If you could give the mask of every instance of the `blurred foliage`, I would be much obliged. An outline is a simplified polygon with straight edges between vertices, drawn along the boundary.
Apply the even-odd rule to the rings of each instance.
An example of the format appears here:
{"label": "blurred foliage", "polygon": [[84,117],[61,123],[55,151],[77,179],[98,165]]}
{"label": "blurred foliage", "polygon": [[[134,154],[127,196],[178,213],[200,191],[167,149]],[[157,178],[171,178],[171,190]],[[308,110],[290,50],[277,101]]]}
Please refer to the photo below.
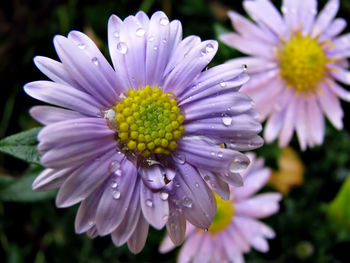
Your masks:
{"label": "blurred foliage", "polygon": [[[13,151],[3,147],[34,147],[33,135],[38,131],[30,129],[39,125],[28,116],[28,109],[39,102],[28,97],[22,90],[22,86],[28,82],[46,78],[35,67],[32,60],[35,55],[42,55],[57,59],[52,42],[53,36],[57,34],[66,35],[71,29],[84,31],[96,41],[109,60],[106,38],[108,16],[114,13],[123,18],[142,9],[150,15],[157,10],[164,10],[171,19],[179,19],[183,24],[184,37],[194,33],[204,39],[217,39],[219,33],[233,30],[225,14],[228,9],[233,9],[245,15],[240,1],[190,0],[145,0],[141,1],[113,0],[3,0],[0,4],[0,73],[2,94],[0,100],[0,139],[22,131],[29,130],[24,137],[12,137],[16,143],[8,139],[0,141],[0,151]],[[77,206],[62,210],[55,207],[53,200],[55,192],[35,193],[31,191],[30,186],[35,176],[42,168],[38,166],[29,167],[25,162],[0,154],[0,263],[32,262],[36,263],[51,262],[89,262],[93,263],[118,262],[174,262],[178,249],[163,256],[156,251],[165,231],[151,230],[144,250],[138,255],[131,254],[125,246],[118,248],[114,247],[109,237],[100,237],[93,240],[84,235],[74,234],[74,219]],[[277,237],[270,242],[270,252],[263,254],[253,251],[246,255],[247,263],[331,262],[340,263],[350,262],[350,236],[340,224],[335,224],[335,219],[328,220],[327,213],[339,214],[345,209],[350,209],[350,199],[338,201],[348,186],[344,186],[335,201],[329,206],[327,204],[336,197],[341,186],[350,173],[350,104],[342,103],[345,114],[345,130],[337,131],[327,123],[325,143],[322,147],[316,147],[301,153],[295,137],[291,144],[305,165],[304,185],[291,189],[287,197],[283,200],[280,213],[264,221],[275,229]],[[256,151],[259,155],[265,157],[267,165],[274,169],[278,169],[278,160],[282,152],[274,142]],[[240,53],[220,43],[219,51],[210,66],[221,63],[240,55]],[[340,17],[350,17],[350,4],[346,1],[341,1]],[[16,156],[26,160],[37,160],[37,153],[33,150],[33,156]],[[326,0],[319,0],[319,6],[323,6]],[[282,1],[273,1],[278,7]]]}

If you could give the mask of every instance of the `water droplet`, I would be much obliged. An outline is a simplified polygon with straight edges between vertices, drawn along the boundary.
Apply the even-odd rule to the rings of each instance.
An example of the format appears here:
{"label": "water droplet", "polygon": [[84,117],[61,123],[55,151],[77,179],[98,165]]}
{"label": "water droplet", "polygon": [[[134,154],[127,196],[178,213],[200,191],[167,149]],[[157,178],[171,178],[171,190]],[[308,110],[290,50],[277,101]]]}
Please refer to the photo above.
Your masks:
{"label": "water droplet", "polygon": [[82,50],[84,50],[86,47],[86,45],[82,43],[80,43],[79,45],[78,43],[78,48]]}
{"label": "water droplet", "polygon": [[211,178],[207,175],[205,175],[204,178],[205,181],[209,181],[210,179]]}
{"label": "water droplet", "polygon": [[204,231],[207,232],[208,232],[208,228],[205,228]]}
{"label": "water droplet", "polygon": [[162,218],[162,220],[167,221],[169,217],[168,215],[164,215]]}
{"label": "water droplet", "polygon": [[118,169],[113,173],[118,176],[122,176],[122,170],[120,169]]}
{"label": "water droplet", "polygon": [[153,47],[154,51],[158,50],[158,46],[155,46]]}
{"label": "water droplet", "polygon": [[210,52],[214,51],[214,46],[211,44],[207,44],[206,49],[205,47],[206,53],[210,53]]}
{"label": "water droplet", "polygon": [[91,59],[92,63],[97,66],[99,65],[99,62],[97,58],[95,57]]}
{"label": "water droplet", "polygon": [[247,161],[245,159],[238,157],[234,157],[230,164],[228,168],[230,172],[235,173],[242,172],[248,165]]}
{"label": "water droplet", "polygon": [[223,158],[223,154],[220,150],[217,155],[219,158]]}
{"label": "water droplet", "polygon": [[288,8],[287,10],[286,6],[282,6],[281,10],[283,14],[287,14],[288,12]]}
{"label": "water droplet", "polygon": [[111,184],[112,189],[113,188],[117,188],[118,184],[116,181],[113,181]]}
{"label": "water droplet", "polygon": [[120,32],[116,31],[113,33],[114,37],[119,38],[119,33]]}
{"label": "water droplet", "polygon": [[225,126],[230,126],[232,123],[232,118],[229,116],[225,115],[222,117],[222,121]]}
{"label": "water droplet", "polygon": [[196,182],[195,185],[198,189],[199,185],[198,182],[197,184]]}
{"label": "water droplet", "polygon": [[161,200],[166,201],[168,198],[169,194],[166,192],[160,192],[160,196]]}
{"label": "water droplet", "polygon": [[192,207],[192,200],[188,197],[184,197],[183,200],[182,205],[183,203],[183,206],[190,208]]}
{"label": "water droplet", "polygon": [[138,28],[136,31],[136,35],[139,37],[141,37],[145,35],[145,29],[143,28]]}
{"label": "water droplet", "polygon": [[110,121],[114,121],[116,116],[116,112],[112,109],[107,109],[109,110],[104,111],[104,115],[103,117],[108,120]]}
{"label": "water droplet", "polygon": [[146,202],[146,204],[148,207],[152,207],[153,205],[153,204],[152,200],[148,199],[144,202]]}
{"label": "water droplet", "polygon": [[247,71],[248,67],[245,63],[244,65],[243,63],[242,68],[244,72]]}
{"label": "water droplet", "polygon": [[165,26],[169,24],[169,22],[168,18],[164,17],[162,17],[159,22],[160,22],[161,25]]}
{"label": "water droplet", "polygon": [[109,166],[109,168],[108,168],[110,173],[116,172],[120,167],[120,162],[116,160],[115,160],[111,162]]}
{"label": "water droplet", "polygon": [[177,154],[176,153],[175,158],[176,156],[175,161],[180,164],[184,164],[186,160],[185,156],[182,154]]}
{"label": "water droplet", "polygon": [[215,156],[217,154],[213,151],[212,150],[210,154],[212,155],[210,156]]}
{"label": "water droplet", "polygon": [[149,36],[148,40],[151,41],[155,40],[154,39],[154,36],[150,35],[152,36]]}
{"label": "water droplet", "polygon": [[165,38],[161,41],[165,44],[167,41],[167,39]]}
{"label": "water droplet", "polygon": [[119,199],[121,194],[119,190],[114,190],[112,193],[113,198],[117,200]]}
{"label": "water droplet", "polygon": [[220,85],[221,87],[225,87],[226,86],[226,82],[221,82]]}
{"label": "water droplet", "polygon": [[117,50],[122,54],[126,54],[127,50],[127,44],[123,42],[119,42],[117,45]]}

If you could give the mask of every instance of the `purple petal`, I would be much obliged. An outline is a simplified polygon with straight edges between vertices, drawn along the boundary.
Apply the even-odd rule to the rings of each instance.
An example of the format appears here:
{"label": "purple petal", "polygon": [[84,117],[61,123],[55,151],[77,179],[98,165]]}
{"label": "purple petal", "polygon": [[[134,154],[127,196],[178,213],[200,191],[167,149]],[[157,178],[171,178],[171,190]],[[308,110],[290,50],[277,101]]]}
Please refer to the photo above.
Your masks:
{"label": "purple petal", "polygon": [[[244,181],[244,187],[241,187],[235,188],[234,195],[234,199],[237,201],[242,200],[247,198],[255,193],[265,185],[270,177],[271,172],[269,168],[264,168],[249,174],[245,180]],[[255,165],[255,162],[252,162],[252,165]]]}
{"label": "purple petal", "polygon": [[142,213],[140,213],[140,215],[136,228],[134,232],[128,241],[128,247],[131,252],[135,254],[139,253],[143,248],[145,244],[147,237],[148,233],[149,225],[142,215]]}
{"label": "purple petal", "polygon": [[[325,29],[324,34],[325,37],[323,38],[332,38],[336,36],[342,32],[345,28],[347,24],[346,20],[342,18],[335,18],[332,23]],[[320,41],[323,40],[321,36]]]}
{"label": "purple petal", "polygon": [[332,21],[337,13],[339,8],[339,0],[329,0],[325,7],[322,9],[317,18],[315,23],[313,32],[312,33],[312,37],[314,37],[325,30],[329,25]]}
{"label": "purple petal", "polygon": [[33,190],[38,191],[45,191],[53,189],[60,187],[66,178],[70,175],[73,170],[69,168],[65,169],[57,169],[59,170],[47,168],[49,169],[46,169],[37,176],[33,182],[32,185]]}
{"label": "purple petal", "polygon": [[81,201],[91,194],[98,186],[102,184],[109,174],[108,170],[111,163],[116,157],[113,150],[109,150],[105,155],[103,155],[99,158],[85,164],[76,170],[65,181],[61,187],[57,195],[56,200],[56,205],[59,207],[66,207],[71,206]]}
{"label": "purple petal", "polygon": [[308,127],[307,122],[308,124],[307,116],[306,111],[307,113],[307,102],[302,98],[304,97],[300,98],[299,106],[297,110],[296,123],[296,130],[300,146],[302,150],[305,150],[307,146],[307,141],[309,136],[309,132]]}
{"label": "purple petal", "polygon": [[164,174],[160,166],[161,165],[153,165],[149,166],[145,165],[140,168],[139,172],[141,176],[143,183],[148,187],[153,190],[158,190],[164,187],[165,186],[164,175]]}
{"label": "purple petal", "polygon": [[231,236],[223,234],[221,236],[223,247],[228,259],[232,262],[239,263],[243,263],[245,262],[243,258],[242,252],[237,248],[237,244],[234,241]]}
{"label": "purple petal", "polygon": [[43,124],[46,125],[58,122],[72,119],[76,119],[86,117],[78,112],[50,106],[35,106],[30,109],[30,114],[34,119]]}
{"label": "purple petal", "polygon": [[220,179],[220,177],[212,173],[204,171],[200,171],[200,173],[203,178],[219,196],[224,200],[229,200],[230,196],[230,191],[229,187],[227,183]]}
{"label": "purple petal", "polygon": [[249,20],[248,19],[233,11],[228,11],[228,15],[232,23],[233,28],[239,33],[247,38],[252,39],[257,39],[271,44],[275,44],[279,42],[275,35],[271,34],[269,31],[265,31],[260,28]]}
{"label": "purple petal", "polygon": [[279,205],[278,203],[282,198],[281,194],[277,193],[263,193],[265,194],[260,194],[250,198],[235,203],[235,213],[244,216],[258,218],[263,218],[271,215],[275,213],[279,210]]}
{"label": "purple petal", "polygon": [[141,208],[140,207],[140,185],[141,181],[137,180],[135,187],[133,191],[133,196],[128,207],[122,222],[120,224],[111,234],[113,243],[117,246],[120,246],[127,242],[127,241],[131,236],[136,228],[138,220],[139,220]]}
{"label": "purple petal", "polygon": [[183,94],[180,95],[179,105],[181,105],[197,100],[210,96],[214,96],[226,92],[238,91],[242,85],[246,83],[249,79],[248,75],[243,71],[242,64],[238,66],[232,64],[226,63],[209,69],[201,73],[194,83],[192,88],[185,90]]}
{"label": "purple petal", "polygon": [[45,152],[42,156],[40,161],[45,167],[56,168],[75,166],[85,163],[109,151],[117,149],[116,142],[110,138],[104,139],[96,138],[98,139],[92,139],[85,141],[80,141],[67,144],[60,145],[50,149],[50,144],[47,145],[39,143],[38,148],[40,152]]}
{"label": "purple petal", "polygon": [[182,93],[187,87],[191,85],[196,77],[200,74],[203,69],[212,59],[216,53],[218,47],[218,43],[213,40],[208,40],[202,42],[187,53],[187,56],[185,57],[177,63],[169,74],[164,76],[164,92],[172,92],[177,95]]}
{"label": "purple petal", "polygon": [[71,86],[80,90],[82,90],[82,88],[71,76],[67,70],[62,63],[59,62],[49,58],[40,56],[37,56],[34,58],[34,62],[38,69],[53,81],[57,83],[69,86]]}
{"label": "purple petal", "polygon": [[149,189],[142,183],[141,186],[141,194],[140,199],[142,211],[145,218],[147,222],[157,229],[162,229],[167,222],[169,215],[169,207],[167,199],[162,198],[163,192],[158,192],[154,193]]}
{"label": "purple petal", "polygon": [[188,121],[202,119],[226,115],[232,116],[233,115],[237,115],[245,112],[252,108],[252,100],[245,94],[233,91],[233,92],[226,93],[213,97],[206,98],[201,100],[186,104],[183,107],[185,115],[185,121],[188,122]]}
{"label": "purple petal", "polygon": [[331,89],[337,96],[346,101],[350,101],[350,92],[346,90],[341,86],[336,83],[337,82],[332,81],[330,84],[330,87]]}
{"label": "purple petal", "polygon": [[77,90],[67,86],[49,81],[36,81],[26,84],[24,87],[25,92],[30,96],[39,100],[52,104],[74,110],[86,115],[93,116],[97,116],[103,106],[97,102],[93,97],[82,91]]}
{"label": "purple petal", "polygon": [[46,143],[52,145],[61,145],[62,142],[69,143],[73,143],[83,141],[87,141],[97,139],[103,140],[108,138],[113,142],[114,131],[109,128],[108,127],[105,119],[97,118],[78,118],[76,119],[70,119],[49,125],[48,125],[39,132],[38,136],[38,140],[42,143]]}
{"label": "purple petal", "polygon": [[335,127],[340,131],[343,127],[343,123],[342,119],[344,114],[340,104],[339,100],[331,90],[325,85],[320,85],[321,90],[317,95],[321,106],[327,117]]}
{"label": "purple petal", "polygon": [[264,58],[270,59],[275,56],[274,55],[272,47],[268,44],[261,41],[256,40],[248,39],[235,33],[230,32],[232,33],[227,33],[220,35],[220,40],[226,44],[234,48],[235,48],[243,53]]}
{"label": "purple petal", "polygon": [[125,159],[123,161],[119,160],[119,165],[120,173],[116,175],[116,171],[110,175],[109,179],[106,184],[105,188],[97,208],[96,217],[96,225],[100,235],[106,235],[112,232],[119,226],[123,219],[126,211],[125,208],[129,207],[130,200],[134,197],[134,189],[139,190],[134,188],[137,177],[137,172],[136,168],[133,163]]}
{"label": "purple petal", "polygon": [[85,90],[105,107],[113,105],[116,103],[117,98],[115,90],[119,85],[115,79],[116,74],[111,67],[107,67],[107,63],[102,55],[90,40],[88,42],[86,36],[79,35],[80,39],[84,38],[82,43],[91,51],[85,52],[80,48],[78,44],[71,39],[72,37],[68,39],[62,36],[55,36],[54,41],[55,49],[63,64],[67,69],[71,75]]}
{"label": "purple petal", "polygon": [[178,154],[185,156],[184,161],[190,163],[200,169],[217,172],[222,171],[227,171],[236,172],[241,171],[246,168],[249,163],[249,159],[243,154],[237,151],[232,150],[219,147],[201,139],[195,138],[189,139],[183,139],[178,141]]}
{"label": "purple petal", "polygon": [[177,164],[178,172],[176,176],[173,181],[176,192],[174,201],[172,198],[170,200],[183,205],[182,206],[183,213],[190,222],[194,225],[200,228],[209,228],[216,211],[216,202],[214,196],[212,192],[208,187],[199,174],[197,170],[190,165],[185,163],[186,164]]}
{"label": "purple petal", "polygon": [[308,98],[307,110],[308,122],[308,129],[311,131],[309,139],[311,140],[318,145],[321,145],[324,139],[325,127],[323,114],[317,101],[313,95],[310,95]]}
{"label": "purple petal", "polygon": [[[159,11],[152,15],[149,25],[148,31],[147,35],[148,39],[146,50],[146,83],[151,86],[158,85],[162,85],[163,73],[165,69],[169,59],[170,51],[169,47],[173,47],[174,43],[170,43],[169,38],[170,28],[170,24],[168,18],[163,12]],[[165,84],[163,86],[165,91]]]}
{"label": "purple petal", "polygon": [[259,24],[265,25],[278,36],[283,36],[287,30],[286,26],[283,19],[282,19],[281,15],[271,2],[267,0],[246,1],[247,0],[243,2],[243,5],[248,14]]}
{"label": "purple petal", "polygon": [[167,229],[168,237],[169,235],[170,239],[175,246],[179,245],[184,241],[186,232],[186,221],[184,216],[180,211],[181,208],[174,203],[173,202],[169,202],[169,212],[170,210],[168,221],[166,225]]}
{"label": "purple petal", "polygon": [[202,240],[204,235],[200,233],[196,234],[195,232],[194,234],[190,236],[182,247],[179,254],[178,259],[178,263],[186,263],[195,262],[195,258],[199,250],[202,243]]}
{"label": "purple petal", "polygon": [[77,212],[75,220],[75,231],[78,233],[82,233],[86,232],[93,226],[95,226],[96,216],[97,207],[101,197],[104,189],[104,185],[102,184],[93,192],[85,199],[82,201]]}
{"label": "purple petal", "polygon": [[298,18],[300,24],[301,22],[303,28],[301,33],[306,34],[310,33],[313,27],[315,19],[315,15],[317,14],[317,0],[309,0],[307,1],[299,0],[299,5],[298,12],[299,10],[299,14]]}
{"label": "purple petal", "polygon": [[298,108],[299,100],[295,97],[297,96],[293,94],[290,99],[288,106],[287,105],[282,127],[279,136],[279,147],[282,148],[288,145],[293,135],[296,121],[296,109]]}

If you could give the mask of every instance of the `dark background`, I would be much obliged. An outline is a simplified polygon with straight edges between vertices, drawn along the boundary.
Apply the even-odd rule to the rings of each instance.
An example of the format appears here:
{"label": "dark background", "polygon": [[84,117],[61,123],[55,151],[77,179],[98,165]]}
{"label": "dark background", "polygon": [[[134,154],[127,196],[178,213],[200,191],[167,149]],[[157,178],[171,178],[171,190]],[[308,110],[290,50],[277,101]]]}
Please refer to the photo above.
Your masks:
{"label": "dark background", "polygon": [[[232,28],[225,14],[229,8],[244,14],[240,1],[235,0],[227,1],[182,0],[174,1],[146,0],[142,1],[110,0],[65,0],[61,1],[39,0],[35,1],[15,0],[1,0],[0,7],[0,139],[15,133],[39,126],[28,114],[28,109],[32,106],[40,103],[32,99],[24,93],[22,88],[25,83],[45,78],[34,65],[32,60],[35,55],[42,55],[57,59],[52,42],[53,36],[57,34],[67,35],[70,30],[83,31],[94,37],[107,58],[107,22],[110,15],[114,13],[123,19],[141,9],[149,15],[158,10],[164,10],[171,19],[179,19],[183,25],[184,37],[193,34],[199,35],[203,39],[217,39],[218,33]],[[334,199],[345,179],[350,172],[350,114],[349,104],[343,102],[345,130],[338,132],[328,122],[324,146],[301,152],[295,137],[291,144],[297,151],[306,168],[304,184],[292,190],[282,203],[280,213],[265,220],[277,232],[277,237],[270,242],[271,250],[266,254],[252,252],[245,257],[247,262],[261,263],[308,262],[350,262],[350,238],[349,229],[338,222],[327,219],[328,203]],[[0,263],[33,262],[37,263],[50,262],[175,262],[178,249],[164,256],[158,253],[158,246],[165,232],[151,229],[145,248],[139,255],[132,255],[125,246],[118,248],[114,247],[109,237],[99,237],[93,240],[84,235],[75,235],[74,230],[74,219],[77,206],[66,209],[57,209],[54,204],[54,192],[34,199],[14,198],[12,202],[7,198],[0,199]],[[0,154],[0,175],[9,175],[14,181],[28,176],[28,164],[11,157]],[[258,154],[265,157],[269,166],[275,169],[277,160],[281,152],[275,143],[258,150]],[[219,64],[240,54],[220,42],[219,50],[211,65]],[[346,18],[350,16],[350,2],[342,1],[338,16]],[[27,180],[25,191],[30,191],[31,180]],[[0,179],[0,193],[5,189]],[[326,1],[319,1],[319,6],[323,6]],[[280,7],[280,1],[274,1],[276,5]],[[350,210],[350,198],[346,209]],[[16,195],[22,195],[19,190]]]}

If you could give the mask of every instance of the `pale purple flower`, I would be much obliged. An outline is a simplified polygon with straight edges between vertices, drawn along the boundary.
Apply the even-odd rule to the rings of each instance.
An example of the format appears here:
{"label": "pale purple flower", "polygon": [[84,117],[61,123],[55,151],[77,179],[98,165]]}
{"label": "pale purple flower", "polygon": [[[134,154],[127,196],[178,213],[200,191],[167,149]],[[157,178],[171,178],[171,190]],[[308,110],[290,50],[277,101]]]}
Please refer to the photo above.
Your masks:
{"label": "pale purple flower", "polygon": [[57,207],[67,207],[81,202],[74,227],[78,233],[86,232],[92,237],[111,234],[114,243],[117,247],[127,242],[130,250],[136,254],[142,249],[146,241],[149,224],[160,230],[166,224],[169,232],[179,244],[184,239],[185,219],[202,228],[208,228],[215,214],[216,204],[212,191],[201,177],[203,171],[211,172],[212,183],[217,185],[217,192],[227,200],[229,193],[228,184],[242,184],[239,173],[248,165],[250,159],[238,151],[253,149],[262,145],[262,139],[257,135],[261,130],[257,113],[252,107],[251,98],[237,91],[248,79],[243,67],[234,68],[225,64],[201,72],[215,55],[219,44],[213,40],[202,41],[196,36],[190,36],[182,40],[182,25],[176,20],[170,22],[164,12],[155,12],[149,20],[145,13],[139,12],[134,16],[129,16],[123,21],[113,14],[108,23],[108,43],[114,70],[93,42],[81,32],[71,31],[67,37],[55,36],[54,43],[60,62],[44,57],[35,57],[35,65],[53,81],[38,81],[26,84],[24,89],[32,97],[56,106],[37,106],[31,109],[31,115],[45,126],[38,136],[41,162],[46,168],[33,183],[34,190],[44,190],[60,188],[56,200]]}
{"label": "pale purple flower", "polygon": [[251,56],[232,60],[233,65],[247,64],[251,79],[241,90],[252,97],[261,115],[261,121],[268,119],[264,131],[264,138],[269,144],[278,137],[280,147],[287,146],[296,130],[301,149],[305,150],[309,146],[319,145],[323,143],[325,130],[324,115],[326,115],[330,122],[339,130],[343,128],[343,112],[339,98],[350,102],[350,93],[340,86],[337,81],[349,85],[350,81],[347,58],[350,54],[350,34],[339,35],[346,26],[346,20],[342,18],[335,18],[340,2],[339,0],[330,0],[317,16],[317,0],[284,0],[282,4],[282,16],[269,0],[247,0],[242,3],[245,9],[255,22],[254,23],[235,12],[230,11],[229,16],[237,33],[229,33],[221,35],[220,39],[225,43]]}
{"label": "pale purple flower", "polygon": [[[269,247],[267,239],[271,239],[275,237],[275,231],[258,219],[267,217],[279,211],[279,202],[282,197],[280,193],[263,193],[254,195],[257,191],[263,187],[270,177],[270,169],[264,167],[263,158],[255,159],[255,155],[249,154],[251,160],[251,164],[243,174],[244,186],[238,188],[230,186],[230,201],[225,201],[216,196],[217,204],[217,213],[210,228],[206,231],[202,229],[199,229],[189,223],[187,224],[186,239],[180,250],[177,262],[181,263],[190,262],[210,263],[218,262],[222,263],[226,262],[243,263],[244,261],[243,254],[248,253],[253,248],[264,253],[268,251]],[[160,252],[165,253],[173,249],[175,246],[167,234],[160,247]]]}

